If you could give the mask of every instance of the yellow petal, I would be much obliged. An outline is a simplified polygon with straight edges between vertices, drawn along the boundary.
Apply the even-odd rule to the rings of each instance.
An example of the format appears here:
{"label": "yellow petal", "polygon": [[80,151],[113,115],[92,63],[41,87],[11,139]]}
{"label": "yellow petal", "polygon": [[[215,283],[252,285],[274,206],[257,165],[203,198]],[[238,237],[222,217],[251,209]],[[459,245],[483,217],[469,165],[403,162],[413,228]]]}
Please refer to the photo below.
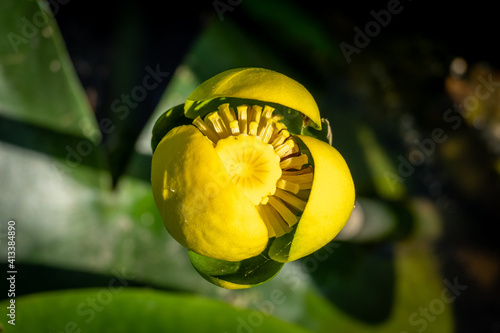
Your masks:
{"label": "yellow petal", "polygon": [[292,79],[284,75],[274,71],[260,68],[239,68],[223,72],[211,78],[204,82],[195,89],[188,98],[185,104],[185,113],[188,118],[194,119],[198,114],[195,109],[199,103],[207,102],[215,98],[228,97],[250,99],[266,102],[276,103],[299,111],[309,118],[313,123],[315,128],[321,129],[321,122],[319,110],[314,99],[304,86]]}
{"label": "yellow petal", "polygon": [[152,186],[155,201],[165,225],[172,237],[187,248],[204,256],[230,261],[238,261],[258,255],[266,248],[268,237],[267,229],[256,208],[232,182],[210,141],[196,128],[190,124],[173,129],[164,137],[155,150],[152,162]]}
{"label": "yellow petal", "polygon": [[[345,225],[354,207],[355,191],[352,178],[346,162],[336,149],[324,142],[311,137],[299,135],[297,138],[302,141],[309,151],[313,159],[314,167],[314,177],[310,194],[307,204],[299,221],[292,241],[288,244],[281,244],[278,238],[271,249],[270,255],[275,260],[283,262],[293,261],[317,251],[333,239]],[[284,245],[290,247],[288,252],[278,248]]]}

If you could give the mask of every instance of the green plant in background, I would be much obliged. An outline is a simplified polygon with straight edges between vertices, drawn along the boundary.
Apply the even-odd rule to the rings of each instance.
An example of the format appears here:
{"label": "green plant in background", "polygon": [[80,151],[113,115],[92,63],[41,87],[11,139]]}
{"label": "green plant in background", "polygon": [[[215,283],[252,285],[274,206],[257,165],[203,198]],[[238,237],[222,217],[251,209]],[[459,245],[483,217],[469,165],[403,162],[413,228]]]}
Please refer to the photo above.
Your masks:
{"label": "green plant in background", "polygon": [[[156,204],[171,235],[191,252],[190,258],[200,274],[215,284],[232,289],[243,288],[262,283],[274,276],[285,262],[293,261],[312,253],[331,241],[345,225],[354,206],[354,186],[348,167],[340,154],[327,143],[308,135],[300,135],[308,125],[316,128],[315,135],[326,141],[325,133],[330,133],[330,128],[321,131],[321,120],[318,108],[313,98],[303,86],[284,75],[266,69],[246,68],[226,71],[202,83],[188,98],[186,103],[166,111],[159,119],[153,129],[152,185]],[[179,121],[192,121],[193,125],[184,125],[172,128]],[[219,111],[212,111],[217,104]]]}

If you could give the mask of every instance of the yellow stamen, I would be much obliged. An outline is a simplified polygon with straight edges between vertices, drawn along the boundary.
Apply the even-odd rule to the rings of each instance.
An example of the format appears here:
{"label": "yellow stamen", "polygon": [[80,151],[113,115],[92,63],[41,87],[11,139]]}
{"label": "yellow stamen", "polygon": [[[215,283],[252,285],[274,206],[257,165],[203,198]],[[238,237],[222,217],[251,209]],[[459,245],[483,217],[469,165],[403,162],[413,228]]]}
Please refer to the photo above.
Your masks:
{"label": "yellow stamen", "polygon": [[[265,224],[268,231],[268,237],[271,238],[277,236],[275,229],[270,221],[269,213],[267,213],[263,206],[257,206],[257,209]],[[283,232],[281,235],[282,235],[285,233]]]}
{"label": "yellow stamen", "polygon": [[305,183],[312,183],[313,179],[312,167],[308,167],[308,168],[298,171],[283,171],[282,175],[282,179],[296,183],[300,184]]}
{"label": "yellow stamen", "polygon": [[238,120],[232,120],[230,124],[231,134],[234,136],[238,136],[236,135],[240,134],[240,129]]}
{"label": "yellow stamen", "polygon": [[212,143],[216,144],[219,139],[218,135],[202,120],[200,116],[199,116],[193,121],[193,125],[195,125]]}
{"label": "yellow stamen", "polygon": [[247,123],[248,123],[247,119],[248,111],[248,105],[242,105],[237,107],[238,114],[238,118],[240,130],[240,133],[245,134],[249,133],[248,132],[248,127]]}
{"label": "yellow stamen", "polygon": [[254,121],[252,121],[249,126],[249,135],[256,136],[257,134],[258,127],[258,123]]}
{"label": "yellow stamen", "polygon": [[296,194],[298,193],[300,189],[300,185],[286,180],[282,178],[280,179],[279,179],[276,185],[277,187],[283,190]]}
{"label": "yellow stamen", "polygon": [[219,111],[219,114],[223,120],[225,125],[228,130],[232,121],[235,120],[236,115],[235,117],[234,109],[230,107],[229,108],[229,103],[224,103],[226,104],[223,104],[218,107]]}
{"label": "yellow stamen", "polygon": [[283,144],[277,147],[276,148],[275,150],[276,154],[282,158],[291,154],[295,147],[298,149],[298,147],[293,139],[287,139]]}
{"label": "yellow stamen", "polygon": [[276,126],[278,132],[283,130],[288,128],[286,126],[286,125],[282,123],[277,123]]}
{"label": "yellow stamen", "polygon": [[277,122],[279,122],[285,118],[281,115],[277,114],[275,115],[273,115],[272,119]]}
{"label": "yellow stamen", "polygon": [[300,199],[307,201],[310,195],[310,189],[304,189],[306,190],[301,190],[294,196],[296,196]]}
{"label": "yellow stamen", "polygon": [[312,187],[312,180],[311,182],[307,182],[301,183],[299,184],[300,188],[300,190],[304,190],[311,189]]}
{"label": "yellow stamen", "polygon": [[291,149],[282,156],[282,160],[283,159],[289,156],[294,155],[300,152],[299,146],[297,145],[293,139],[290,139],[286,141],[292,141],[293,143]]}
{"label": "yellow stamen", "polygon": [[255,105],[251,107],[251,114],[250,112],[249,118],[251,122],[255,122],[258,124],[259,124],[261,116],[262,108],[261,106]]}
{"label": "yellow stamen", "polygon": [[[284,142],[290,135],[288,131],[286,130],[284,130],[280,132],[279,133],[272,143],[272,146],[275,148],[280,145],[284,143]],[[275,126],[278,130],[278,125],[281,125],[278,123],[276,123]]]}
{"label": "yellow stamen", "polygon": [[220,138],[222,139],[226,138],[230,135],[223,121],[217,112],[213,112],[208,116],[208,120],[211,122],[214,127],[215,131]]}
{"label": "yellow stamen", "polygon": [[305,174],[314,172],[313,171],[312,166],[309,166],[305,168],[300,170],[287,171],[283,171],[283,174],[294,175]]}
{"label": "yellow stamen", "polygon": [[274,127],[273,126],[274,122],[272,119],[268,119],[265,127],[263,127],[259,133],[259,136],[264,143],[268,143],[271,138],[274,131]]}
{"label": "yellow stamen", "polygon": [[[211,112],[207,114],[206,114],[204,118],[203,119],[203,120],[209,129],[210,128],[215,134],[216,132],[214,127],[212,123],[209,119],[209,115],[210,116],[215,112]],[[217,136],[218,138],[218,135],[216,134]]]}
{"label": "yellow stamen", "polygon": [[267,119],[270,119],[274,110],[275,109],[267,105],[265,105],[264,110],[262,112],[262,116]]}
{"label": "yellow stamen", "polygon": [[307,203],[307,202],[300,199],[293,195],[288,192],[284,191],[280,189],[276,189],[275,196],[281,199],[286,203],[299,210],[302,211],[304,210]]}
{"label": "yellow stamen", "polygon": [[280,163],[280,167],[283,169],[301,169],[302,165],[307,164],[308,162],[308,157],[306,154],[302,154],[302,155],[294,157],[291,157],[284,160]]}
{"label": "yellow stamen", "polygon": [[294,224],[298,222],[298,217],[293,214],[285,205],[281,200],[276,198],[272,195],[269,199],[269,203],[268,204],[272,206],[279,214],[288,225],[288,226],[292,227]]}
{"label": "yellow stamen", "polygon": [[260,119],[258,132],[261,133],[261,132],[267,125],[269,119],[271,119],[274,108],[273,108],[266,105],[265,106],[261,114],[261,119]]}
{"label": "yellow stamen", "polygon": [[260,206],[264,214],[263,214],[273,229],[277,237],[283,236],[284,234],[288,233],[292,230],[291,229],[281,216],[274,208],[269,205],[262,205],[264,206]]}

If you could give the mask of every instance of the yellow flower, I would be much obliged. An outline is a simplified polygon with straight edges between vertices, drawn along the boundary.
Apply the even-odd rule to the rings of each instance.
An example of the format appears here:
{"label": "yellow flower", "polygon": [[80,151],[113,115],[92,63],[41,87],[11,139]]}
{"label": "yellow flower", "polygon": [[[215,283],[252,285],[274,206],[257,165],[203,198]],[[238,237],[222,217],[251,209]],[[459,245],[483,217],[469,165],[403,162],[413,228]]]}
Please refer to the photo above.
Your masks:
{"label": "yellow flower", "polygon": [[[255,68],[246,68],[226,71],[202,83],[188,98],[185,104],[171,109],[159,118],[153,131],[153,155],[151,180],[155,201],[167,229],[174,239],[201,258],[208,258],[235,267],[232,263],[252,264],[260,254],[267,261],[282,263],[298,259],[314,252],[332,240],[347,222],[354,205],[354,185],[348,168],[342,156],[328,143],[302,133],[321,132],[322,123],[318,108],[312,96],[302,85],[286,76],[270,70]],[[247,284],[237,279],[237,283],[217,283],[230,289]],[[203,276],[215,283],[211,276],[224,274],[203,273],[199,265],[193,263]]]}

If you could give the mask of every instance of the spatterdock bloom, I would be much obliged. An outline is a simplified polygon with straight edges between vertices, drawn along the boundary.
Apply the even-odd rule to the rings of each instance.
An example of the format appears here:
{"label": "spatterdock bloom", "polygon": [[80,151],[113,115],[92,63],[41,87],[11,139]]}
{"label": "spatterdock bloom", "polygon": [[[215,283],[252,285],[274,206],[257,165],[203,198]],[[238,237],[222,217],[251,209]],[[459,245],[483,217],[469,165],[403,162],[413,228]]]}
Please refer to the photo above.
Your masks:
{"label": "spatterdock bloom", "polygon": [[153,130],[152,186],[155,201],[167,229],[174,239],[190,250],[190,257],[196,269],[210,281],[228,288],[240,288],[258,284],[274,276],[284,263],[309,255],[331,241],[343,227],[350,216],[354,203],[354,185],[348,168],[342,156],[327,142],[326,137],[328,122],[322,122],[318,108],[312,96],[301,84],[277,72],[255,68],[245,68],[226,71],[201,84],[188,98],[185,104],[172,108],[159,118]]}

